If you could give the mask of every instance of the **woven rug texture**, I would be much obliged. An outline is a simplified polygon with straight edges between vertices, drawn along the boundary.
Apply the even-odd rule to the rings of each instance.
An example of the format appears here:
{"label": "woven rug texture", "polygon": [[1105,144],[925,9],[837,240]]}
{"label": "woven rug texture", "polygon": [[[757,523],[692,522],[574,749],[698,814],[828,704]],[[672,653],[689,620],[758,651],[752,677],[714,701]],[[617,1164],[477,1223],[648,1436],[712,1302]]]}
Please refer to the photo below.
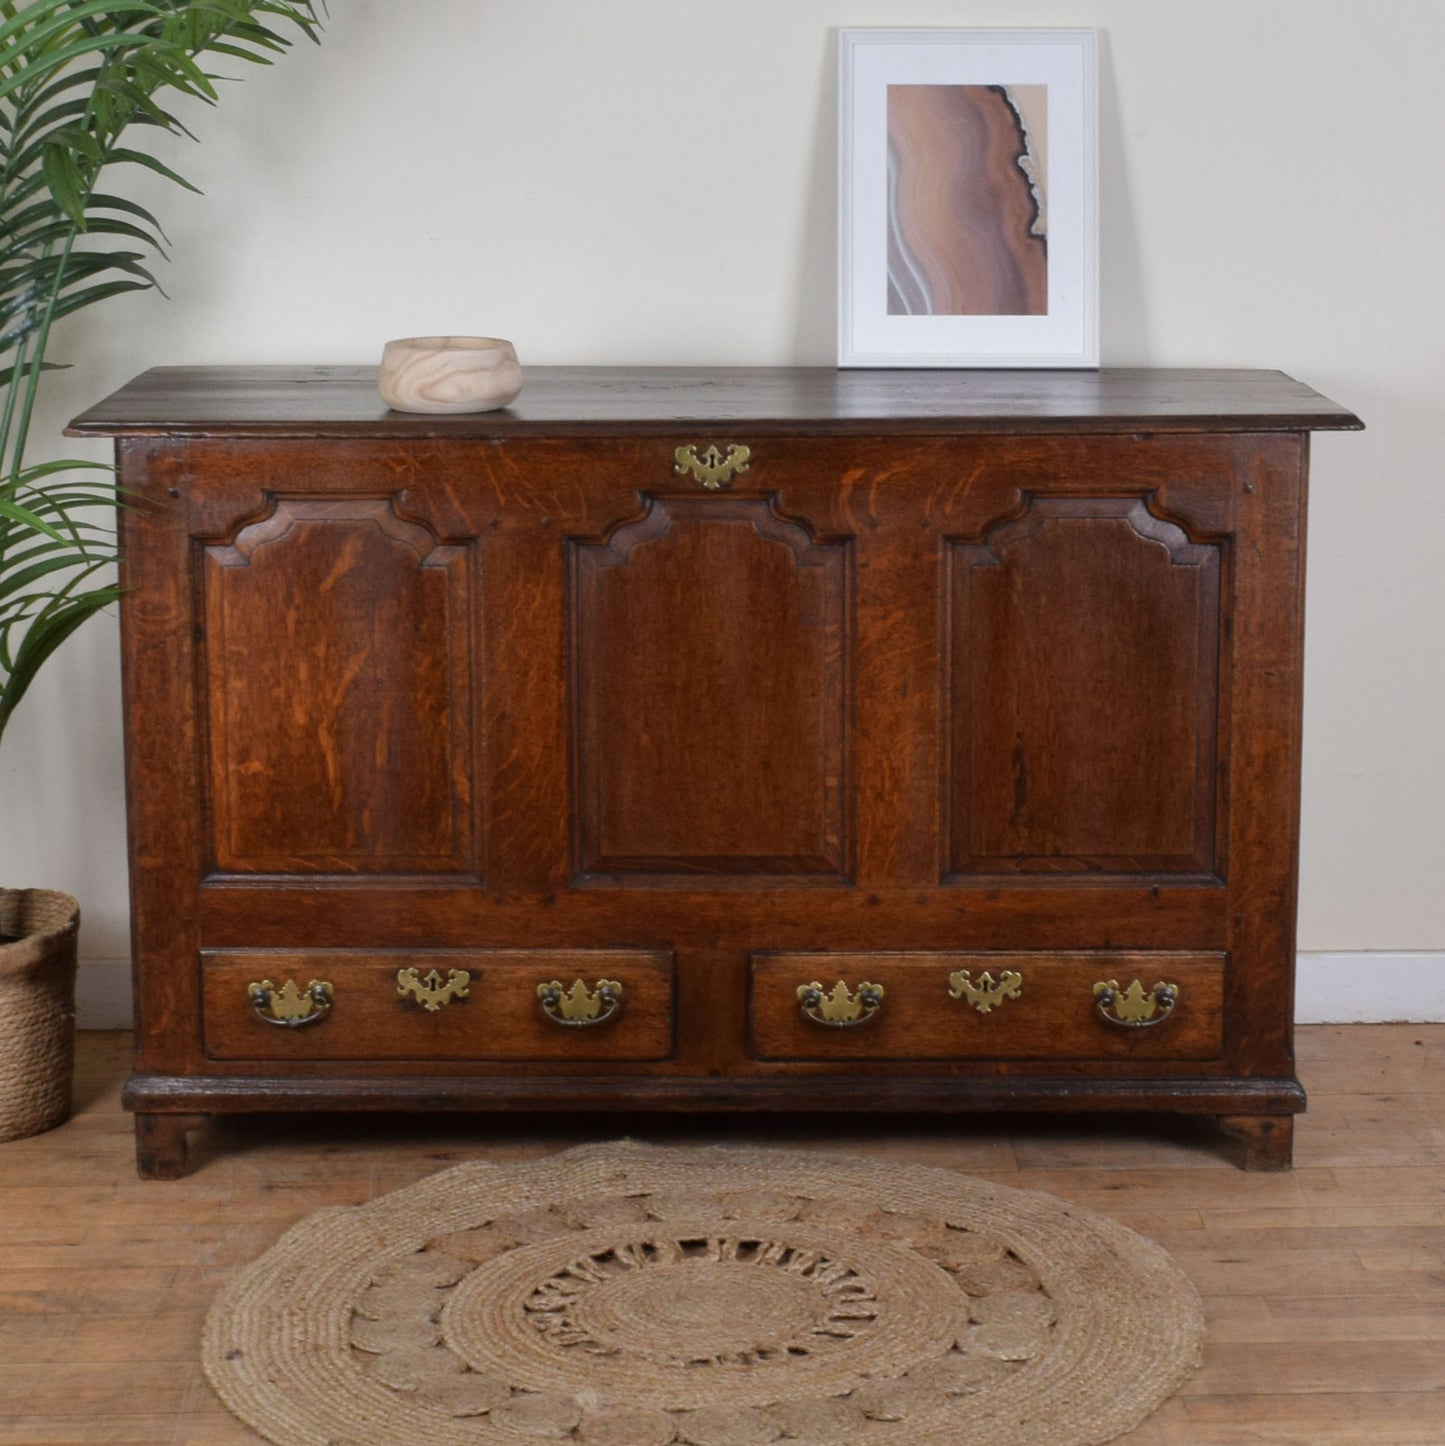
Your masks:
{"label": "woven rug texture", "polygon": [[1128,1431],[1183,1385],[1199,1365],[1204,1316],[1196,1290],[1161,1247],[1106,1217],[1046,1195],[998,1186],[941,1169],[785,1150],[653,1147],[623,1143],[589,1146],[528,1164],[464,1164],[360,1207],[323,1210],[303,1220],[222,1290],[207,1319],[202,1357],[208,1378],[230,1411],[279,1446],[527,1446],[546,1440],[588,1446],[962,1446],[1098,1446]]}

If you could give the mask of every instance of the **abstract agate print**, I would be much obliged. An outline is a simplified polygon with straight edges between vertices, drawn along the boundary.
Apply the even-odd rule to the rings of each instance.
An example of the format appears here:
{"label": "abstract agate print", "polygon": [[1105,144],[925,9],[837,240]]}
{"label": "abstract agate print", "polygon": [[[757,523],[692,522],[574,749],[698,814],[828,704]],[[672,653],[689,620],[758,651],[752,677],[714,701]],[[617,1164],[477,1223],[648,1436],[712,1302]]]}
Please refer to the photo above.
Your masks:
{"label": "abstract agate print", "polygon": [[893,315],[1047,315],[1047,85],[994,86],[939,84],[889,85],[887,105],[888,179],[888,314]]}

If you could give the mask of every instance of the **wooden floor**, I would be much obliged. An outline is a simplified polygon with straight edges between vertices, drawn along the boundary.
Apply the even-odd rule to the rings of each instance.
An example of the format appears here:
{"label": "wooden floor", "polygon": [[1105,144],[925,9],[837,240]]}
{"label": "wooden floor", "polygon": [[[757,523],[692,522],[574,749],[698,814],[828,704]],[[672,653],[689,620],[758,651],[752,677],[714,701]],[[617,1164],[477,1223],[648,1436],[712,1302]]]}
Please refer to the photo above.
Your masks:
{"label": "wooden floor", "polygon": [[521,1159],[628,1131],[643,1139],[815,1145],[960,1169],[1005,1184],[1038,1188],[1106,1212],[1162,1242],[1199,1286],[1210,1321],[1204,1371],[1184,1391],[1126,1439],[1128,1446],[1327,1446],[1445,1446],[1445,1025],[1308,1027],[1299,1032],[1300,1071],[1312,1103],[1298,1130],[1294,1173],[1250,1176],[1233,1168],[1230,1146],[1200,1122],[1135,1118],[1073,1124],[1039,1118],[937,1124],[849,1117],[834,1120],[532,1119],[513,1121],[325,1118],[225,1120],[202,1146],[197,1172],[179,1183],[141,1183],[134,1176],[130,1122],[117,1105],[130,1040],[111,1034],[82,1035],[76,1119],[48,1136],[0,1146],[0,1446],[64,1443],[242,1443],[261,1439],[225,1414],[198,1369],[200,1323],[216,1287],[302,1215],[326,1204],[362,1202],[467,1157]]}

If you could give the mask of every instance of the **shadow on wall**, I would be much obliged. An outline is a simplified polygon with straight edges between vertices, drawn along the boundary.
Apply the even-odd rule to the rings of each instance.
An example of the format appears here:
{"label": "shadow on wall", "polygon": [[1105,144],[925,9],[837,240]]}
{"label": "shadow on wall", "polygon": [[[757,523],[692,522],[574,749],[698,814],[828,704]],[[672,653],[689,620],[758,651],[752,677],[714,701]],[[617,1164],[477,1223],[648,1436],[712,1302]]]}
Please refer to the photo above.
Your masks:
{"label": "shadow on wall", "polygon": [[798,365],[834,365],[837,353],[837,237],[838,215],[837,174],[838,122],[838,29],[832,28],[820,41],[816,58],[820,72],[811,173],[807,177],[804,219],[796,261],[792,354]]}
{"label": "shadow on wall", "polygon": [[1099,88],[1100,292],[1101,356],[1108,365],[1147,365],[1152,361],[1146,302],[1142,289],[1142,270],[1127,168],[1122,118],[1119,103],[1112,49],[1108,30],[1098,31]]}

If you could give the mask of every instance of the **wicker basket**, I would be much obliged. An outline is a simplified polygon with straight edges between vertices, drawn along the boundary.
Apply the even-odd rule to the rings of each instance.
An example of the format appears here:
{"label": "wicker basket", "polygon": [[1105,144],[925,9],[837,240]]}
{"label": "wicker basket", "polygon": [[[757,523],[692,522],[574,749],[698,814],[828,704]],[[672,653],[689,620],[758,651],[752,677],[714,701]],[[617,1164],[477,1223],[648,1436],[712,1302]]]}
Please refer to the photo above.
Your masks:
{"label": "wicker basket", "polygon": [[49,1130],[68,1119],[71,1108],[75,1029],[74,994],[80,907],[69,895],[40,889],[0,889],[0,938],[14,941],[0,944],[0,1141],[17,1139]]}

